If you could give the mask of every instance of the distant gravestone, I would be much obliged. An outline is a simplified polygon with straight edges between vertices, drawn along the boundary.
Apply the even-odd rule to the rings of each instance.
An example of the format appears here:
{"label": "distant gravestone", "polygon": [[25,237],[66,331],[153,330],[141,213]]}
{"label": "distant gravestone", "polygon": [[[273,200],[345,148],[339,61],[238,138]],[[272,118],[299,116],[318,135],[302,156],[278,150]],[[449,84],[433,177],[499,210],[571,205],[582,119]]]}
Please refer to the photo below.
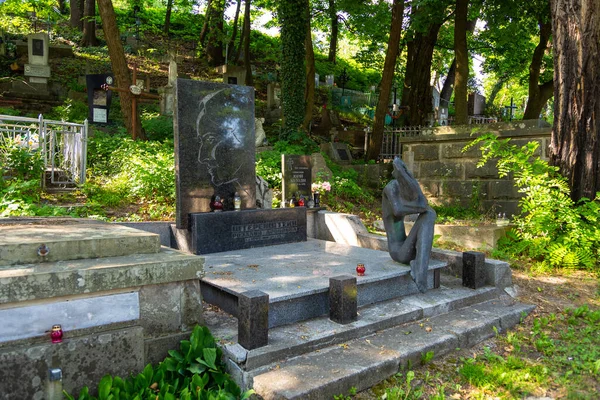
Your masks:
{"label": "distant gravestone", "polygon": [[28,64],[25,64],[24,75],[29,77],[29,84],[36,84],[47,85],[48,79],[51,75],[50,67],[48,63],[49,53],[49,36],[45,33],[37,33],[28,35]]}
{"label": "distant gravestone", "polygon": [[227,84],[236,85],[246,85],[246,71],[245,67],[230,65],[223,65],[218,67],[217,67],[216,71],[223,75],[223,82]]}
{"label": "distant gravestone", "polygon": [[349,148],[347,144],[342,143],[338,142],[331,142],[330,145],[329,154],[332,160],[338,163],[345,164],[350,164],[352,160],[352,156]]}
{"label": "distant gravestone", "polygon": [[223,202],[225,210],[233,210],[233,197],[236,192],[241,196],[241,209],[250,209],[255,207],[255,156],[254,133],[254,88],[250,87],[180,79],[176,79],[174,119],[176,179],[176,220],[177,228],[189,229],[189,213],[211,212],[211,203],[218,195]]}
{"label": "distant gravestone", "polygon": [[158,89],[159,94],[161,95],[160,104],[161,115],[173,115],[174,99],[174,88],[175,82],[178,76],[177,67],[177,63],[172,59],[169,64],[168,77],[168,81],[167,85],[163,87]]}
{"label": "distant gravestone", "polygon": [[89,110],[88,117],[89,122],[99,124],[107,124],[109,121],[109,112],[112,99],[112,91],[107,91],[102,88],[102,85],[106,84],[110,86],[113,84],[113,76],[110,74],[90,74],[86,76],[86,84],[88,99],[88,106]]}
{"label": "distant gravestone", "polygon": [[312,176],[311,175],[311,155],[288,155],[282,154],[282,169],[283,173],[282,188],[282,200],[285,205],[295,194],[303,195],[308,199],[311,195]]}

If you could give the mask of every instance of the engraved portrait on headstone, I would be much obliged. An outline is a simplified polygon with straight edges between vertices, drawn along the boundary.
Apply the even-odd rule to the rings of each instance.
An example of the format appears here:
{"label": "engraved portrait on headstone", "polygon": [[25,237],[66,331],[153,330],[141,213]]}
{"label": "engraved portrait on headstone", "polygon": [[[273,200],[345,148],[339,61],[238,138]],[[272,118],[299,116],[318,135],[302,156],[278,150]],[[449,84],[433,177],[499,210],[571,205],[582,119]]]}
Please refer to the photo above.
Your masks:
{"label": "engraved portrait on headstone", "polygon": [[[383,191],[382,204],[383,221],[387,236],[389,253],[393,260],[404,264],[410,264],[412,278],[421,292],[425,292],[427,288],[428,266],[433,242],[434,228],[436,213],[429,205],[418,183],[409,171],[404,163],[400,158],[396,157],[393,163],[393,180],[387,184]],[[409,234],[405,233],[404,216],[419,214]]]}
{"label": "engraved portrait on headstone", "polygon": [[241,198],[241,209],[256,208],[255,195],[254,108],[254,88],[244,86],[177,79],[176,88],[175,144],[176,158],[177,206],[177,228],[187,227],[187,214],[195,212],[211,212],[211,203],[217,195],[222,199],[224,211],[234,210],[234,196],[236,191]]}

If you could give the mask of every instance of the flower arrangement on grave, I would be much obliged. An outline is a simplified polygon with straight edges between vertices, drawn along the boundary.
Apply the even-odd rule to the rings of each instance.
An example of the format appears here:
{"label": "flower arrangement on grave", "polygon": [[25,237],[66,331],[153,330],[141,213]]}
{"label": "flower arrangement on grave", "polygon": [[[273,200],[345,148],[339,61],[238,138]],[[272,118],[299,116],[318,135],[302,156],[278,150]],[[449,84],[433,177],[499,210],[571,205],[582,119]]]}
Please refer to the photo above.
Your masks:
{"label": "flower arrangement on grave", "polygon": [[312,192],[315,193],[322,194],[331,190],[331,185],[328,181],[324,181],[322,182],[318,182],[312,183],[311,188]]}

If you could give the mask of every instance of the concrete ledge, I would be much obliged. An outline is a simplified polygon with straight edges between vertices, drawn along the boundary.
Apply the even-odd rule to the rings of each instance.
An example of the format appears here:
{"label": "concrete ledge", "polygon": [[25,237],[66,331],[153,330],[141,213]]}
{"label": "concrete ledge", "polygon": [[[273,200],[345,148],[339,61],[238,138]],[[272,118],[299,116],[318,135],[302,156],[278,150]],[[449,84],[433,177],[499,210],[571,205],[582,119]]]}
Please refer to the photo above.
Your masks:
{"label": "concrete ledge", "polygon": [[200,279],[203,275],[204,258],[185,254],[170,249],[162,248],[160,253],[82,260],[64,261],[52,263],[34,264],[0,267],[0,304],[83,294],[134,287],[195,279]]}

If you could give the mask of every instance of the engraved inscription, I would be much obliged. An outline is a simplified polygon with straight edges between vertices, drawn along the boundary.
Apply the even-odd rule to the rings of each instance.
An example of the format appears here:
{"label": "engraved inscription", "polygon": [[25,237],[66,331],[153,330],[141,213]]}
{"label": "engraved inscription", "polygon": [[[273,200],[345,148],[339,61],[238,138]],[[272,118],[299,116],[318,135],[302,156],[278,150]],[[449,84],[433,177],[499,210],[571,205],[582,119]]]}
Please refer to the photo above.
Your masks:
{"label": "engraved inscription", "polygon": [[231,228],[232,239],[243,239],[246,243],[250,242],[263,241],[278,239],[283,239],[286,234],[298,232],[297,220],[289,220],[287,221],[278,221],[259,223],[255,223],[239,225],[232,225]]}

